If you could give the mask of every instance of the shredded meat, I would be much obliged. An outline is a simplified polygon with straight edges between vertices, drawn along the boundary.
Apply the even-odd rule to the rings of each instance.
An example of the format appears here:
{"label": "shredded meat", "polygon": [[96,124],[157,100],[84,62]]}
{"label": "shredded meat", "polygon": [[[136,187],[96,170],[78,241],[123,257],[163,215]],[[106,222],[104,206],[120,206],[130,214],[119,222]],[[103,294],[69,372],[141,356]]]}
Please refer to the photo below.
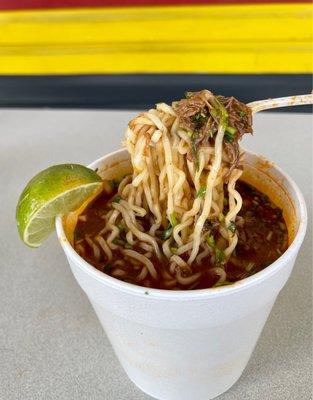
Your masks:
{"label": "shredded meat", "polygon": [[224,144],[224,147],[230,162],[230,167],[229,169],[226,177],[229,177],[234,168],[243,168],[239,165],[241,160],[239,146],[238,141],[234,140],[230,143],[228,142]]}
{"label": "shredded meat", "polygon": [[240,226],[239,228],[237,225],[237,229],[238,241],[242,246],[246,246],[247,238],[244,228]]}
{"label": "shredded meat", "polygon": [[260,234],[260,230],[256,228],[259,224],[258,217],[252,216],[245,214],[244,217],[245,224],[241,227],[237,227],[238,235],[238,244],[246,250],[259,250],[264,243],[264,235]]}
{"label": "shredded meat", "polygon": [[211,220],[209,219],[206,220],[204,225],[204,229],[205,231],[210,230],[217,230],[220,224],[220,223],[217,218],[212,218]]}
{"label": "shredded meat", "polygon": [[210,92],[206,90],[193,93],[189,92],[188,98],[183,99],[176,103],[175,109],[179,119],[179,125],[184,129],[192,133],[193,153],[187,155],[190,160],[195,160],[195,155],[197,148],[210,144],[217,132],[220,121],[219,113],[221,106],[228,112],[227,125],[230,129],[232,133],[227,132],[227,128],[224,137],[224,148],[229,159],[230,167],[226,177],[227,179],[234,168],[241,168],[240,164],[241,160],[238,142],[245,133],[252,133],[252,113],[250,108],[246,105],[233,97],[215,96]]}
{"label": "shredded meat", "polygon": [[180,100],[177,104],[176,111],[179,118],[180,125],[184,128],[189,130],[194,131],[199,129],[199,122],[195,117],[202,114],[207,117],[208,116],[205,98],[204,95],[204,91],[200,91],[202,92],[197,92],[193,93],[189,92],[188,98]]}
{"label": "shredded meat", "polygon": [[244,219],[242,216],[237,215],[236,220],[236,225],[237,229],[238,227],[242,228],[244,225],[245,220]]}
{"label": "shredded meat", "polygon": [[245,104],[233,97],[217,96],[218,100],[223,104],[226,109],[228,113],[228,124],[233,127],[237,130],[236,137],[237,140],[240,140],[244,134],[249,133],[253,134],[252,121],[252,112],[250,108]]}

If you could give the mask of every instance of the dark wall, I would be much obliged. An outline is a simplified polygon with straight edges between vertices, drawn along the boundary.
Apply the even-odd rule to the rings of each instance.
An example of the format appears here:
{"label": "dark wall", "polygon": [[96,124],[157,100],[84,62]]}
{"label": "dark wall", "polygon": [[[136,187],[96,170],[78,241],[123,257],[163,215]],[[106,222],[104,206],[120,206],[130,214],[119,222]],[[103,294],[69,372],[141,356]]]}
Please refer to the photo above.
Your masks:
{"label": "dark wall", "polygon": [[[170,102],[174,99],[182,98],[186,90],[192,91],[207,88],[217,94],[232,95],[244,102],[248,102],[261,99],[308,93],[312,91],[312,78],[310,74],[219,75],[197,74],[129,74],[119,75],[83,75],[51,76],[0,76],[0,107],[46,107],[79,108],[132,109],[144,109],[152,106],[156,103],[161,101]],[[310,112],[311,106],[288,108],[288,111]]]}

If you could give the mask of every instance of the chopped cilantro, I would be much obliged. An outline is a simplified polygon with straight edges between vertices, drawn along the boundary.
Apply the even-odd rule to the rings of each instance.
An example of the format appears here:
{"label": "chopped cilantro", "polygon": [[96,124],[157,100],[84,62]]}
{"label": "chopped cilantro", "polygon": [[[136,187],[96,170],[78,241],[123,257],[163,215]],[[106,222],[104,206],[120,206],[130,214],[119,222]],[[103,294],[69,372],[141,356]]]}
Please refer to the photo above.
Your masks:
{"label": "chopped cilantro", "polygon": [[167,240],[172,234],[173,229],[170,223],[167,228],[163,231],[162,236],[162,240]]}
{"label": "chopped cilantro", "polygon": [[119,185],[126,176],[125,174],[124,176],[122,176],[119,178],[115,178],[109,181],[110,185],[111,185],[112,189],[114,189],[118,188]]}
{"label": "chopped cilantro", "polygon": [[216,109],[212,109],[211,108],[210,113],[212,117],[217,117],[218,113]]}
{"label": "chopped cilantro", "polygon": [[172,227],[174,228],[177,224],[178,223],[176,218],[175,213],[172,213],[170,216],[170,222]]}
{"label": "chopped cilantro", "polygon": [[193,92],[187,91],[185,92],[185,96],[187,99],[192,97],[193,96]]}
{"label": "chopped cilantro", "polygon": [[224,252],[217,247],[215,247],[215,252],[216,262],[219,264],[223,263],[225,261],[226,257]]}
{"label": "chopped cilantro", "polygon": [[224,140],[227,142],[232,142],[234,139],[235,135],[237,131],[235,128],[228,125],[227,125],[225,129]]}
{"label": "chopped cilantro", "polygon": [[199,146],[196,140],[198,136],[199,135],[195,132],[192,137],[191,140],[191,145],[193,158],[195,162],[196,167],[197,171],[199,167],[199,159],[198,148]]}
{"label": "chopped cilantro", "polygon": [[228,143],[232,142],[234,138],[234,136],[228,132],[225,132],[224,136],[224,140]]}
{"label": "chopped cilantro", "polygon": [[162,236],[161,235],[162,240],[166,240],[172,235],[173,229],[177,224],[178,222],[174,212],[170,216],[170,222],[166,229],[163,231]]}
{"label": "chopped cilantro", "polygon": [[115,237],[117,238],[114,238],[112,242],[116,245],[118,245],[124,247],[126,249],[132,249],[133,247],[132,245],[125,240],[119,237]]}
{"label": "chopped cilantro", "polygon": [[114,238],[112,242],[113,242],[113,244],[121,246],[125,247],[124,246],[126,242],[122,239],[118,237]]}
{"label": "chopped cilantro", "polygon": [[203,112],[199,112],[195,114],[195,116],[194,114],[192,118],[193,122],[202,122],[206,117],[206,116]]}
{"label": "chopped cilantro", "polygon": [[207,235],[205,239],[206,239],[207,244],[213,249],[215,248],[215,240],[213,236],[214,235]]}
{"label": "chopped cilantro", "polygon": [[110,264],[106,264],[103,269],[103,272],[109,274],[111,271],[113,267],[112,264],[108,263]]}
{"label": "chopped cilantro", "polygon": [[122,197],[118,195],[114,197],[112,201],[112,202],[119,203],[122,198],[120,198]]}
{"label": "chopped cilantro", "polygon": [[200,189],[198,191],[196,196],[200,198],[203,198],[205,195],[206,191],[206,187],[202,186],[204,187],[200,187]]}
{"label": "chopped cilantro", "polygon": [[225,130],[228,124],[228,113],[225,107],[220,102],[217,97],[214,97],[212,100],[213,104],[214,102],[216,113],[217,111],[217,115],[220,119],[220,122]]}
{"label": "chopped cilantro", "polygon": [[122,224],[118,224],[117,226],[120,232],[122,232],[126,229],[125,228]]}
{"label": "chopped cilantro", "polygon": [[193,136],[193,132],[189,130],[186,131],[186,132],[189,137],[192,138]]}
{"label": "chopped cilantro", "polygon": [[214,235],[207,235],[206,238],[205,238],[208,245],[212,250],[214,250],[215,255],[216,263],[219,264],[223,263],[226,259],[225,253],[220,249],[216,246],[215,240],[213,236]]}
{"label": "chopped cilantro", "polygon": [[233,233],[235,233],[236,229],[236,225],[234,221],[231,221],[228,227],[228,231],[229,230]]}
{"label": "chopped cilantro", "polygon": [[213,137],[216,132],[215,133],[214,129],[209,129],[208,132],[208,136],[212,138],[213,138]]}
{"label": "chopped cilantro", "polygon": [[172,253],[172,254],[176,254],[177,252],[177,248],[175,247],[171,247],[170,249]]}
{"label": "chopped cilantro", "polygon": [[249,262],[245,268],[247,272],[251,272],[254,268],[255,267],[255,263],[251,262]]}
{"label": "chopped cilantro", "polygon": [[235,135],[236,131],[236,130],[235,128],[228,125],[225,130],[227,132],[232,135]]}

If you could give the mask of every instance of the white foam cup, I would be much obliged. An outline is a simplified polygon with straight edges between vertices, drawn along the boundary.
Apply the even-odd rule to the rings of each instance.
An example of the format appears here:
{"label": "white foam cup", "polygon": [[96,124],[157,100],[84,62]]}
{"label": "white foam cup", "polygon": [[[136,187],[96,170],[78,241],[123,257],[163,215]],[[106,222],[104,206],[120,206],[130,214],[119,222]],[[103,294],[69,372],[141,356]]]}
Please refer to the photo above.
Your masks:
{"label": "white foam cup", "polygon": [[[90,301],[110,341],[119,360],[130,379],[143,391],[159,400],[209,400],[225,392],[238,380],[247,364],[275,301],[290,275],[305,234],[307,219],[305,203],[301,193],[295,183],[279,167],[259,156],[246,151],[245,158],[245,171],[243,179],[268,195],[283,211],[288,228],[290,244],[286,252],[272,264],[261,271],[232,285],[209,289],[178,291],[151,289],[129,284],[102,273],[87,262],[77,254],[66,237],[61,216],[57,218],[56,223],[58,237],[75,277]],[[93,169],[98,168],[101,176],[108,179],[123,174],[130,168],[129,156],[125,150],[119,150],[96,161],[89,166]]]}

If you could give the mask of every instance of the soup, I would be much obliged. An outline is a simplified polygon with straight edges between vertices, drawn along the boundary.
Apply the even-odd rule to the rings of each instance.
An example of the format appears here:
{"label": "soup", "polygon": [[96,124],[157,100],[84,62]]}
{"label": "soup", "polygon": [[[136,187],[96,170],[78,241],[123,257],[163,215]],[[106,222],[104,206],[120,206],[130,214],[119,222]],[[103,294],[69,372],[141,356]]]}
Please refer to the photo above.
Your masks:
{"label": "soup", "polygon": [[168,105],[163,103],[157,104],[156,108],[140,114],[129,123],[124,143],[130,155],[133,172],[116,180],[105,180],[102,194],[87,207],[79,217],[75,232],[74,246],[77,252],[98,269],[116,278],[142,286],[173,290],[206,288],[227,285],[256,273],[274,261],[286,250],[288,243],[287,229],[281,211],[262,193],[240,180],[243,170],[243,156],[238,143],[244,133],[252,133],[252,116],[250,108],[233,97],[216,96],[206,90],[194,93],[187,93],[185,98]]}
{"label": "soup", "polygon": [[[207,250],[201,258],[200,263],[194,264],[194,270],[201,274],[196,281],[187,286],[164,278],[171,265],[164,259],[162,263],[155,257],[151,258],[157,270],[162,271],[155,280],[152,276],[140,277],[140,263],[135,261],[130,257],[124,256],[118,248],[113,254],[113,258],[109,261],[99,242],[99,235],[106,225],[105,217],[110,209],[109,204],[112,194],[108,195],[105,191],[87,207],[78,219],[74,235],[74,246],[76,250],[84,259],[102,272],[127,282],[148,287],[163,289],[200,289],[227,285],[252,275],[275,261],[288,248],[288,238],[287,229],[281,209],[275,206],[268,197],[247,183],[239,181],[236,188],[243,198],[243,204],[236,220],[236,228],[238,232],[239,240],[235,250],[229,260],[225,262],[223,251],[225,244],[222,240],[216,240],[214,232],[220,223],[218,219],[214,221],[207,221],[207,225],[212,227],[212,233],[207,239]],[[119,234],[114,243],[128,249],[136,249],[139,253],[142,249],[130,246],[127,242],[123,225],[118,225]],[[213,252],[217,253],[223,268],[217,267],[212,257]],[[160,235],[160,241],[164,236],[164,231]],[[96,245],[99,250],[94,250]]]}

